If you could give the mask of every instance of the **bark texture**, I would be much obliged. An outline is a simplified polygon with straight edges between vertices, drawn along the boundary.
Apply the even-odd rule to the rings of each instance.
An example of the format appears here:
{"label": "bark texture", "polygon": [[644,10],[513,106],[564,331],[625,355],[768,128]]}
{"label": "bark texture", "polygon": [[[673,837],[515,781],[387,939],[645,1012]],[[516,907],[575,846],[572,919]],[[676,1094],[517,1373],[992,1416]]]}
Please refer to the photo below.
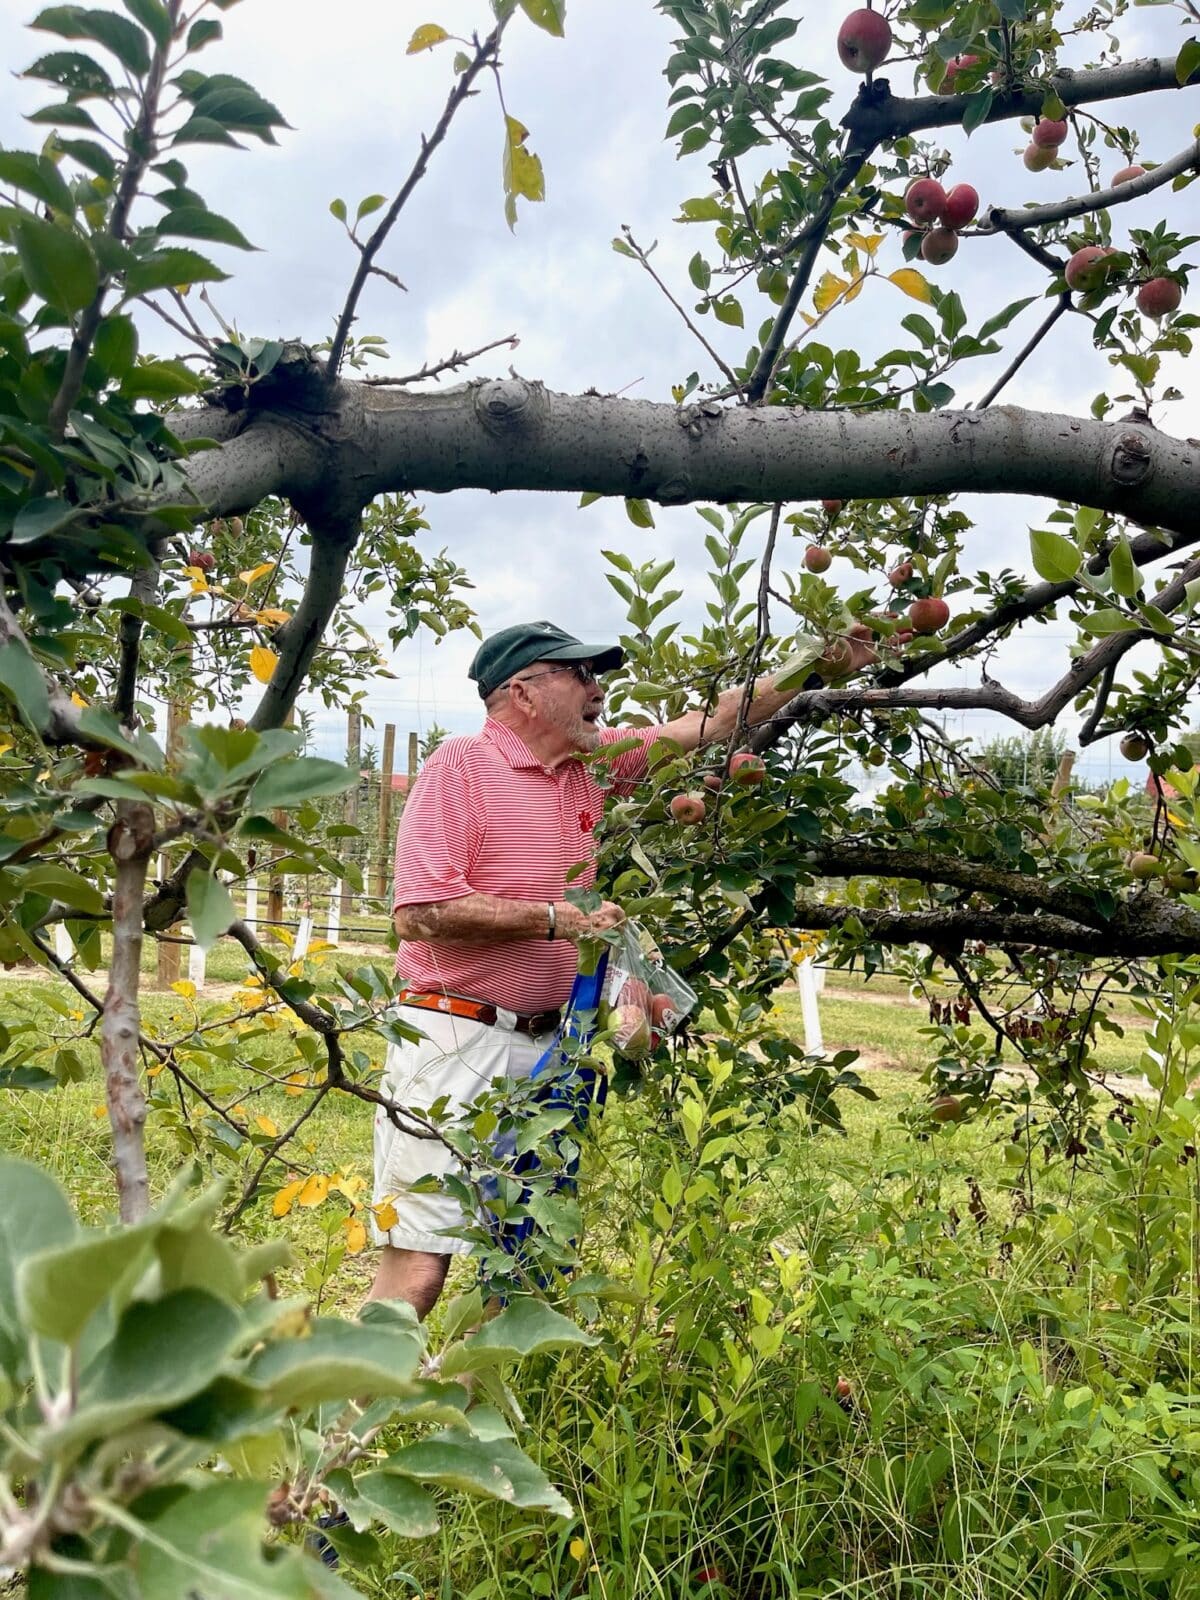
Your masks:
{"label": "bark texture", "polygon": [[276,404],[249,418],[235,438],[192,459],[188,473],[198,496],[216,515],[247,508],[267,494],[282,494],[326,519],[345,519],[385,491],[448,492],[464,488],[637,496],[663,504],[875,497],[962,492],[1038,495],[1091,506],[1183,533],[1196,527],[1200,499],[1200,440],[1173,438],[1136,421],[1104,423],[998,405],[984,411],[858,415],[724,405],[714,400],[684,407],[594,394],[564,395],[522,378],[481,381],[440,393],[397,393],[353,383],[337,386],[326,411],[299,416]]}

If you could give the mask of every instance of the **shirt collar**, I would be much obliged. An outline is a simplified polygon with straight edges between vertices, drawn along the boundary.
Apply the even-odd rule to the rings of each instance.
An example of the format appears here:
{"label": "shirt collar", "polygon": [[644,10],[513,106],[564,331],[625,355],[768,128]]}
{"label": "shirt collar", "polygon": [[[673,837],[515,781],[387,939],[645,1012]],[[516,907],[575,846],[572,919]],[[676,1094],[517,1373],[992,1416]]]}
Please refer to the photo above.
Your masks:
{"label": "shirt collar", "polygon": [[503,723],[488,717],[482,731],[482,737],[495,746],[504,758],[513,769],[542,769],[544,765],[532,752],[516,732]]}

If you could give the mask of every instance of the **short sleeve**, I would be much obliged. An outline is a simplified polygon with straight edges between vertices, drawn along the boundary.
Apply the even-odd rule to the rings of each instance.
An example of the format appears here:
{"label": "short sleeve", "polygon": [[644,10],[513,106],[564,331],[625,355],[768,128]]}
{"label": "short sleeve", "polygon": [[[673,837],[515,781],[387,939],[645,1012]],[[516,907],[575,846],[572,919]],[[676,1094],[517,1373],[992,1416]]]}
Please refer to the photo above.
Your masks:
{"label": "short sleeve", "polygon": [[621,795],[630,795],[647,775],[650,750],[662,731],[656,724],[645,728],[620,728],[603,730],[600,735],[599,745],[602,750],[607,745],[627,745],[631,740],[636,741],[631,747],[623,750],[602,764],[601,770],[608,775],[614,790]]}
{"label": "short sleeve", "polygon": [[479,846],[477,808],[473,805],[467,772],[459,762],[450,759],[442,752],[435,752],[425,764],[404,806],[397,831],[394,867],[393,909],[406,905],[434,903],[463,897],[474,892],[468,877]]}

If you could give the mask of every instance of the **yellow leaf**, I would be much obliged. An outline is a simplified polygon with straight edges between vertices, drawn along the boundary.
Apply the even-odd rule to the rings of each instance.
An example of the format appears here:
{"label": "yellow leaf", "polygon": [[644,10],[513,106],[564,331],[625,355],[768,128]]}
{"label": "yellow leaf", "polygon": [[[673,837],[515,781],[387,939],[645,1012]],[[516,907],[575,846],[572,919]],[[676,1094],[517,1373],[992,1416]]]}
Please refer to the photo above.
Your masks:
{"label": "yellow leaf", "polygon": [[[191,592],[194,594],[200,594],[209,592],[209,586],[205,579],[201,576],[193,575],[191,582]],[[196,569],[189,569],[189,572],[194,574]]]}
{"label": "yellow leaf", "polygon": [[918,301],[927,304],[932,303],[932,294],[930,286],[921,273],[912,267],[901,267],[888,275],[890,281],[908,295]]}
{"label": "yellow leaf", "polygon": [[823,313],[833,306],[849,286],[848,281],[828,271],[823,274],[814,292],[814,304],[818,312]]}
{"label": "yellow leaf", "polygon": [[587,1547],[584,1540],[577,1535],[569,1542],[569,1554],[576,1560],[582,1560],[586,1553]]}
{"label": "yellow leaf", "polygon": [[406,50],[406,55],[412,55],[432,48],[450,38],[450,34],[438,24],[428,23],[417,28],[410,40]]}
{"label": "yellow leaf", "polygon": [[396,1226],[399,1220],[397,1210],[390,1200],[372,1208],[377,1225],[381,1231],[385,1232]]}
{"label": "yellow leaf", "polygon": [[146,1073],[147,1078],[153,1078],[160,1074],[164,1069],[165,1063],[159,1062],[147,1068]]}
{"label": "yellow leaf", "polygon": [[254,568],[242,572],[238,574],[240,581],[248,587],[261,577],[266,575],[274,570],[274,563],[263,563]]}
{"label": "yellow leaf", "polygon": [[182,997],[188,999],[193,999],[197,992],[195,984],[189,980],[177,980],[170,985],[171,989]]}
{"label": "yellow leaf", "polygon": [[510,230],[516,225],[516,198],[522,197],[532,201],[543,201],[545,197],[544,175],[540,159],[524,145],[529,132],[516,118],[505,115],[506,133],[503,166],[503,180],[506,197],[505,214]]}
{"label": "yellow leaf", "polygon": [[230,1108],[230,1115],[244,1118],[246,1114],[246,1107],[242,1104],[238,1104]]}
{"label": "yellow leaf", "polygon": [[255,1119],[257,1127],[267,1136],[273,1138],[278,1135],[278,1126],[272,1119],[264,1115],[258,1115]]}
{"label": "yellow leaf", "polygon": [[845,298],[847,302],[851,301],[856,298],[861,291],[865,278],[860,276],[851,284],[846,293]]}
{"label": "yellow leaf", "polygon": [[80,708],[85,708],[88,704],[87,700],[76,691],[73,691],[71,695],[71,702],[76,706]]}
{"label": "yellow leaf", "polygon": [[366,1180],[360,1175],[355,1174],[347,1177],[337,1176],[331,1186],[331,1188],[341,1193],[354,1204],[356,1201],[356,1196],[366,1187]]}
{"label": "yellow leaf", "polygon": [[108,1116],[108,1109],[106,1105],[102,1104],[93,1107],[93,1117],[100,1119]]}
{"label": "yellow leaf", "polygon": [[278,659],[275,652],[263,646],[255,646],[250,653],[250,668],[255,678],[265,684],[270,682]]}
{"label": "yellow leaf", "polygon": [[6,736],[0,736],[0,756],[13,748],[14,748],[14,741],[10,738]]}
{"label": "yellow leaf", "polygon": [[328,1175],[318,1173],[310,1176],[304,1184],[299,1194],[297,1203],[303,1207],[310,1208],[321,1204],[326,1198],[329,1192],[330,1182]]}
{"label": "yellow leaf", "polygon": [[280,626],[291,620],[291,613],[277,608],[264,608],[255,612],[255,617],[258,622],[268,625]]}
{"label": "yellow leaf", "polygon": [[308,1084],[308,1075],[302,1071],[290,1075],[285,1086],[285,1093],[290,1096],[298,1096],[303,1094]]}
{"label": "yellow leaf", "polygon": [[852,233],[847,236],[847,244],[864,251],[869,255],[874,255],[883,241],[885,235],[881,234],[868,236],[858,233]]}
{"label": "yellow leaf", "polygon": [[277,1192],[274,1198],[272,1207],[273,1215],[277,1218],[282,1218],[290,1212],[293,1202],[303,1186],[303,1180],[294,1180],[286,1185]]}
{"label": "yellow leaf", "polygon": [[365,1248],[367,1241],[367,1231],[362,1221],[355,1217],[348,1217],[341,1223],[347,1234],[346,1246],[349,1253],[356,1254],[360,1252]]}

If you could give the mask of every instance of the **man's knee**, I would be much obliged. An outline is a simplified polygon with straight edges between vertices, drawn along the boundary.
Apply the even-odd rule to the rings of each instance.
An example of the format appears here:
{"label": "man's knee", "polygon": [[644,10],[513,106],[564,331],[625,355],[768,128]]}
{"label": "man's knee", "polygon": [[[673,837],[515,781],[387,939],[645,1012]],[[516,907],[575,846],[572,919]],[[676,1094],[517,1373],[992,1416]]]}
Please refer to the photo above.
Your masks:
{"label": "man's knee", "polygon": [[450,1255],[402,1249],[386,1244],[382,1248],[374,1282],[367,1299],[404,1299],[413,1305],[420,1317],[424,1318],[435,1303],[444,1285],[450,1262]]}

